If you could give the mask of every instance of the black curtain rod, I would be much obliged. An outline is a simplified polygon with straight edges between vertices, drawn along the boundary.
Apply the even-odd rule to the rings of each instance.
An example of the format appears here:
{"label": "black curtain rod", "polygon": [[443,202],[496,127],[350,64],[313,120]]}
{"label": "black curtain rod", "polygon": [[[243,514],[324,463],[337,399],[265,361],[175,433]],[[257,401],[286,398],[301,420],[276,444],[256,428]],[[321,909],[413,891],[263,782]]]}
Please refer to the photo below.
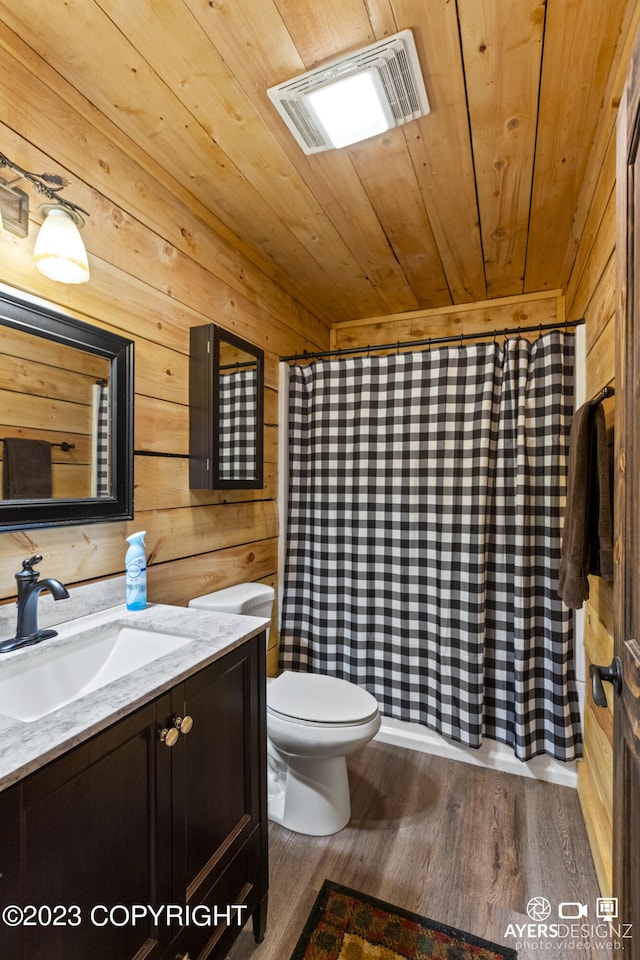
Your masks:
{"label": "black curtain rod", "polygon": [[572,322],[542,324],[512,328],[497,329],[483,333],[472,333],[430,338],[421,340],[391,343],[379,345],[346,348],[312,353],[306,351],[301,354],[280,357],[280,362],[287,362],[299,360],[309,360],[358,353],[423,346],[430,346],[448,343],[455,343],[470,339],[493,338],[515,334],[555,329],[566,329],[584,324],[585,320],[583,318]]}
{"label": "black curtain rod", "polygon": [[236,370],[242,368],[250,368],[256,366],[255,360],[252,361],[231,363],[219,366],[219,371],[232,370]]}

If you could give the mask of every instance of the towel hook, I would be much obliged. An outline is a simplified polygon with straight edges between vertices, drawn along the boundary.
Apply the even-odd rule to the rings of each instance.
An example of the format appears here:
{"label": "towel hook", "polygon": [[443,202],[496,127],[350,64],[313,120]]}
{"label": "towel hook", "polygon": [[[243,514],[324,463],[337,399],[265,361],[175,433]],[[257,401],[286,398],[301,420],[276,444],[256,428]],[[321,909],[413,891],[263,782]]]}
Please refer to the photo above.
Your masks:
{"label": "towel hook", "polygon": [[594,406],[600,404],[604,400],[615,395],[615,388],[607,384],[601,391],[596,398],[591,401],[591,405]]}

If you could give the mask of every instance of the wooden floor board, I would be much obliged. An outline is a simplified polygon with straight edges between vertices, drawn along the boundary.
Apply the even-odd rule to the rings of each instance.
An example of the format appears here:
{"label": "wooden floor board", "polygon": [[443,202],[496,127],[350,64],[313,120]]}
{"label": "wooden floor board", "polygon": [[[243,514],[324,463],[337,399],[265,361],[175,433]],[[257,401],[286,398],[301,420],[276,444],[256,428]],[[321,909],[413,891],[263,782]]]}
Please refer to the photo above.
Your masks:
{"label": "wooden floor board", "polygon": [[[294,834],[274,824],[270,824],[270,889],[267,934],[261,946],[254,943],[249,924],[230,953],[230,960],[288,960],[324,879],[330,879],[409,910],[513,948],[516,942],[505,936],[508,924],[531,922],[525,911],[532,896],[544,896],[554,908],[548,922],[558,922],[558,905],[563,902],[587,903],[590,923],[595,921],[596,899],[599,895],[594,868],[575,790],[374,742],[349,759],[353,817],[347,828],[332,837],[316,838]],[[540,956],[540,943],[519,948],[519,960]]]}

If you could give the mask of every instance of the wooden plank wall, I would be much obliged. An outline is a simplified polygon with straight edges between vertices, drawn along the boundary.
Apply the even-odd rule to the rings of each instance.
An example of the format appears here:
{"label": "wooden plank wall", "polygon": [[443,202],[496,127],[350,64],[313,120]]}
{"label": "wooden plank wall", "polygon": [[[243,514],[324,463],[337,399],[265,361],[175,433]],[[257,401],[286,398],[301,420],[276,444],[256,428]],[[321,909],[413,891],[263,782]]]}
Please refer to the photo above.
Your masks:
{"label": "wooden plank wall", "polygon": [[[596,396],[605,384],[615,385],[615,315],[616,129],[617,110],[640,21],[640,3],[629,5],[604,101],[601,121],[590,157],[579,205],[575,215],[571,242],[566,257],[566,307],[568,319],[584,316],[586,320],[586,391],[588,397]],[[586,699],[584,723],[585,739],[585,760],[579,767],[578,790],[603,897],[612,895],[613,729],[613,698],[607,689],[608,709],[596,708],[589,694]],[[585,655],[587,676],[590,663],[610,664],[614,650],[613,584],[590,577],[590,598],[585,605]],[[610,448],[613,460],[614,397],[604,402]]]}
{"label": "wooden plank wall", "polygon": [[[511,334],[520,327],[535,326],[564,321],[564,300],[559,290],[538,294],[507,297],[486,301],[345,322],[334,325],[331,332],[332,349],[400,343],[439,337],[455,337],[461,334],[495,334],[499,339],[506,329]],[[534,338],[539,334],[535,331],[530,335]]]}
{"label": "wooden plank wall", "polygon": [[[89,255],[91,282],[75,287],[52,283],[33,271],[32,256],[39,217],[33,197],[30,237],[21,240],[6,232],[0,237],[0,282],[35,295],[68,310],[74,316],[135,340],[135,520],[0,534],[0,599],[16,596],[14,575],[24,557],[41,552],[43,575],[54,575],[69,585],[123,574],[127,534],[145,528],[149,563],[149,599],[183,605],[193,596],[246,579],[277,583],[277,395],[279,355],[328,347],[329,330],[289,295],[273,264],[256,262],[224,228],[200,209],[188,193],[158,173],[142,152],[3,26],[0,35],[0,98],[6,107],[0,129],[3,152],[27,169],[60,172],[71,183],[64,194],[91,213],[83,233]],[[188,483],[188,360],[190,327],[213,321],[260,346],[265,352],[265,485],[263,490],[222,492],[190,491]]]}

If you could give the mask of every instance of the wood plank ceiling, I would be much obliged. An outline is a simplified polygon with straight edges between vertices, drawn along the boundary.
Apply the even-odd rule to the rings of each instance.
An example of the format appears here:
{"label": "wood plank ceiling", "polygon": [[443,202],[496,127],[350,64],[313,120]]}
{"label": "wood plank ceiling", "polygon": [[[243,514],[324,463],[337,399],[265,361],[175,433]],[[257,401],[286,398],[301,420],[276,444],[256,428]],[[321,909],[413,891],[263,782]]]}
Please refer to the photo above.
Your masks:
{"label": "wood plank ceiling", "polygon": [[[23,0],[18,4],[2,4],[2,21],[109,119],[189,195],[235,235],[310,311],[327,323],[559,288],[566,280],[573,253],[573,220],[593,141],[604,113],[613,109],[606,85],[630,0],[516,0],[67,0],[50,8],[40,0]],[[267,87],[407,27],[413,28],[431,106],[430,115],[351,148],[305,157],[266,96]]]}

